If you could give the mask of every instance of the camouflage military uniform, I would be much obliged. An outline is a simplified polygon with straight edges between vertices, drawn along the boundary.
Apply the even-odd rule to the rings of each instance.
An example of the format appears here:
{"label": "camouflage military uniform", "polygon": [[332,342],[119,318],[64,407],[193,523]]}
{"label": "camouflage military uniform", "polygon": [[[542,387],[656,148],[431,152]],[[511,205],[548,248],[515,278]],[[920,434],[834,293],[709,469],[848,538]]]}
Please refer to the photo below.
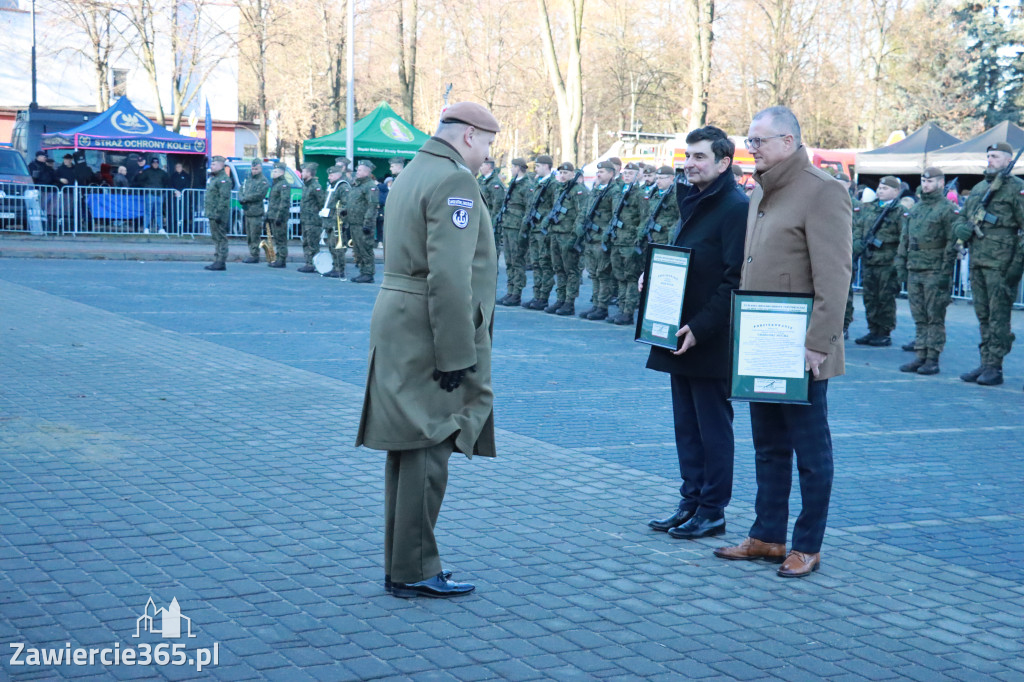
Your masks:
{"label": "camouflage military uniform", "polygon": [[554,286],[554,275],[552,267],[548,237],[541,232],[541,224],[554,202],[554,187],[557,183],[553,173],[543,178],[538,178],[531,188],[527,206],[527,213],[523,219],[523,229],[528,233],[530,258],[533,264],[533,298],[530,306],[535,309],[542,309],[547,306],[550,293]]}
{"label": "camouflage military uniform", "polygon": [[319,243],[322,230],[321,221],[319,214],[324,202],[324,192],[315,176],[304,182],[302,197],[300,203],[300,220],[302,235],[302,247],[306,267],[312,268],[313,257],[319,252]]}
{"label": "camouflage military uniform", "polygon": [[259,244],[262,237],[264,217],[264,200],[270,185],[262,172],[253,172],[244,182],[238,196],[238,200],[243,208],[247,241],[251,258],[259,259]]}
{"label": "camouflage military uniform", "polygon": [[[851,282],[849,290],[846,308],[844,316],[844,337],[848,335],[848,327],[852,324],[854,317],[854,301],[853,278],[851,278]],[[851,230],[853,230],[856,223],[857,216],[859,212],[860,201],[855,198],[851,193],[851,206],[853,210],[853,218],[851,222]],[[852,271],[855,278],[856,268],[856,262],[854,262]]]}
{"label": "camouflage military uniform", "polygon": [[[571,315],[575,313],[574,303],[579,294],[582,269],[580,253],[573,249],[577,236],[575,229],[579,216],[585,211],[588,200],[588,191],[581,182],[572,185],[561,206],[564,212],[560,212],[553,218],[550,213],[543,218],[543,228],[547,231],[550,248],[550,259],[555,280],[556,302],[546,309],[561,315]],[[556,201],[569,183],[558,183],[552,188]]]}
{"label": "camouflage military uniform", "polygon": [[356,178],[349,193],[348,202],[348,211],[346,223],[353,241],[354,256],[361,276],[373,278],[375,271],[375,256],[374,252],[375,240],[374,230],[379,206],[377,183],[373,175],[362,178]]}
{"label": "camouflage military uniform", "polygon": [[[612,216],[613,202],[621,193],[623,182],[616,178],[609,182],[610,186],[595,186],[591,191],[587,210],[581,213],[577,231],[588,231],[584,238],[585,244],[585,263],[593,284],[593,295],[594,309],[580,314],[589,319],[605,319],[610,301],[616,292],[617,284],[612,274],[610,254],[602,248],[602,243]],[[592,212],[592,229],[587,230],[586,217]]]}
{"label": "camouflage military uniform", "polygon": [[500,230],[503,236],[507,279],[507,295],[502,299],[502,303],[508,305],[520,305],[522,291],[526,285],[525,264],[528,242],[522,238],[522,220],[526,210],[532,182],[529,176],[525,175],[511,181],[506,192],[510,193],[505,212],[495,230],[496,234]]}
{"label": "camouflage military uniform", "polygon": [[215,263],[223,264],[226,260],[228,253],[228,245],[227,234],[229,225],[232,184],[231,180],[224,169],[210,175],[206,188],[205,197],[205,213],[208,220],[210,232],[215,248]]}
{"label": "camouflage military uniform", "polygon": [[291,202],[291,189],[285,177],[274,178],[270,191],[267,213],[267,218],[271,225],[271,231],[274,244],[276,261],[283,263],[287,260],[288,250],[288,221],[290,216]]}
{"label": "camouflage military uniform", "polygon": [[904,366],[907,371],[916,371],[928,363],[929,369],[921,373],[932,373],[931,366],[938,370],[937,363],[945,342],[945,313],[951,298],[952,272],[955,259],[954,225],[958,220],[958,209],[944,197],[944,190],[940,187],[939,191],[921,195],[921,201],[904,213],[901,236],[895,263],[899,278],[907,282],[908,298],[916,329],[914,345],[917,356],[915,361]]}
{"label": "camouflage military uniform", "polygon": [[332,258],[332,272],[336,271],[343,278],[345,274],[345,261],[347,246],[344,236],[339,240],[339,231],[343,233],[342,227],[350,189],[350,183],[342,176],[333,184],[329,186],[326,195],[324,208],[327,212],[327,216],[322,217],[322,227],[325,232],[325,241],[329,248]]}
{"label": "camouflage military uniform", "polygon": [[[495,170],[485,177],[482,176],[478,178],[478,184],[480,188],[481,197],[482,196],[490,214],[493,220],[499,210],[505,195],[506,189],[497,170]],[[502,236],[499,225],[494,231],[496,251],[500,256],[502,241]]]}
{"label": "camouflage military uniform", "polygon": [[[642,255],[648,243],[662,245],[670,243],[674,234],[678,227],[680,217],[677,196],[677,183],[673,182],[669,189],[662,191],[656,187],[647,197],[640,229],[637,236],[636,245]],[[653,219],[653,224],[648,223]]]}
{"label": "camouflage military uniform", "polygon": [[[854,230],[853,253],[861,253],[863,299],[869,331],[869,335],[886,340],[896,326],[896,297],[901,289],[894,264],[895,257],[899,242],[903,208],[898,205],[891,209],[874,236],[883,243],[879,249],[867,248],[864,241],[884,207],[880,201],[862,205],[854,213]],[[857,340],[864,343],[867,336]]]}
{"label": "camouflage military uniform", "polygon": [[996,218],[995,225],[984,221],[978,225],[984,237],[974,236],[972,224],[967,219],[975,216],[994,176],[987,172],[985,179],[973,188],[961,212],[963,219],[956,224],[956,238],[969,244],[971,290],[976,315],[979,321],[981,341],[979,345],[982,366],[1001,371],[1003,359],[1010,351],[1014,337],[1011,330],[1011,309],[1020,277],[1018,268],[1023,257],[1020,231],[1024,226],[1024,181],[1015,176],[1004,178],[988,204],[985,212]]}
{"label": "camouflage military uniform", "polygon": [[623,184],[621,193],[617,198],[613,212],[618,208],[620,225],[615,228],[614,237],[607,239],[613,277],[616,280],[619,314],[610,320],[618,324],[625,324],[627,320],[631,323],[638,303],[638,281],[640,273],[640,259],[635,248],[645,209],[646,201],[640,185],[636,183],[631,185]]}

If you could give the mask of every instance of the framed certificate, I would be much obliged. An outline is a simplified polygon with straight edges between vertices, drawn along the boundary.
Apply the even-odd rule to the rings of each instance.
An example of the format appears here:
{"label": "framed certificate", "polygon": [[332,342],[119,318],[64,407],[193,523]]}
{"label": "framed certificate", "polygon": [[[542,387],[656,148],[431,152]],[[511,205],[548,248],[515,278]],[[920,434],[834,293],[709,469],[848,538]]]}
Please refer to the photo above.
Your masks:
{"label": "framed certificate", "polygon": [[640,294],[639,309],[635,337],[638,342],[669,349],[674,351],[679,348],[680,342],[676,335],[681,326],[683,302],[692,249],[683,247],[649,244],[644,272],[644,288]]}
{"label": "framed certificate", "polygon": [[732,292],[730,336],[731,354],[731,381],[730,400],[757,402],[808,404],[810,373],[805,370],[805,340],[813,303],[813,296],[809,294],[787,294],[736,290]]}

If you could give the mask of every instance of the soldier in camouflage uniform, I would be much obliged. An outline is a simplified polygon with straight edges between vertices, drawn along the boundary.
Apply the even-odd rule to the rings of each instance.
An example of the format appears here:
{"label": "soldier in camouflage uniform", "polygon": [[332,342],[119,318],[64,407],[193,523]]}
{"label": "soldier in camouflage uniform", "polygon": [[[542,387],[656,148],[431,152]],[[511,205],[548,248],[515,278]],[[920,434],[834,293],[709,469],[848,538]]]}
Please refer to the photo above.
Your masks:
{"label": "soldier in camouflage uniform", "polygon": [[636,252],[636,244],[645,211],[646,201],[641,183],[638,179],[639,167],[636,163],[629,163],[623,168],[621,193],[617,196],[613,211],[618,213],[618,221],[611,232],[605,235],[604,245],[608,248],[613,276],[616,282],[619,313],[613,317],[609,317],[606,321],[619,325],[632,325],[634,321],[633,316],[639,299],[638,282],[640,271],[640,259]]}
{"label": "soldier in camouflage uniform", "polygon": [[900,280],[906,281],[911,312],[915,322],[916,332],[914,344],[916,355],[915,359],[901,366],[899,371],[930,375],[939,373],[939,358],[945,343],[945,319],[946,309],[951,300],[952,272],[956,254],[954,231],[955,223],[959,221],[957,208],[945,198],[943,171],[931,166],[922,175],[920,202],[904,213],[901,237],[895,263]]}
{"label": "soldier in camouflage uniform", "polygon": [[[846,308],[844,316],[844,339],[849,339],[849,328],[854,318],[854,299],[853,282],[851,277],[851,282],[849,290]],[[836,178],[847,190],[850,196],[852,209],[856,209],[860,203],[852,190],[852,180],[844,173],[838,173]],[[858,212],[854,211],[851,223],[851,231]],[[856,272],[856,262],[853,265],[853,272]]]}
{"label": "soldier in camouflage uniform", "polygon": [[291,188],[285,176],[287,166],[281,162],[277,162],[271,172],[271,185],[268,202],[267,219],[270,225],[275,251],[275,261],[267,265],[276,268],[285,268],[288,251],[287,243],[288,239],[288,221],[290,216],[291,202]]}
{"label": "soldier in camouflage uniform", "polygon": [[345,176],[346,166],[334,165],[327,170],[328,189],[326,193],[325,203],[321,211],[322,227],[325,233],[325,240],[332,257],[332,269],[321,276],[346,280],[345,271],[346,243],[342,226],[346,210],[350,185]]}
{"label": "soldier in camouflage uniform", "polygon": [[250,256],[243,260],[242,263],[253,264],[259,262],[259,244],[262,237],[264,218],[264,202],[270,185],[263,173],[261,160],[257,159],[252,161],[250,175],[244,182],[238,196],[239,203],[243,208],[246,233]]}
{"label": "soldier in camouflage uniform", "polygon": [[[613,203],[621,193],[623,183],[615,177],[615,167],[609,160],[597,163],[597,178],[591,192],[586,211],[580,214],[576,231],[584,236],[586,266],[592,280],[594,292],[593,300],[594,307],[583,312],[578,316],[591,320],[602,320],[608,317],[608,306],[617,286],[612,273],[610,255],[601,248],[612,217]],[[586,223],[589,216],[591,224]]]}
{"label": "soldier in camouflage uniform", "polygon": [[660,245],[669,244],[677,229],[680,217],[677,196],[677,185],[674,170],[668,166],[657,168],[655,185],[647,197],[642,221],[635,245],[642,262],[649,242]]}
{"label": "soldier in camouflage uniform", "polygon": [[324,202],[324,196],[322,188],[316,176],[318,164],[314,162],[303,164],[301,175],[304,185],[300,202],[300,221],[302,237],[302,246],[305,263],[296,270],[302,273],[312,273],[316,271],[313,265],[313,258],[319,251],[319,244],[322,232],[322,224],[319,214]]}
{"label": "soldier in camouflage uniform", "polygon": [[495,217],[495,233],[501,232],[503,237],[507,280],[507,294],[497,302],[506,306],[521,306],[521,293],[526,284],[525,267],[527,240],[522,239],[522,220],[526,210],[532,184],[532,180],[527,174],[527,162],[520,157],[512,160],[512,177],[506,190],[507,200],[502,200],[505,207],[504,213]]}
{"label": "soldier in camouflage uniform", "polygon": [[536,180],[531,187],[527,205],[527,210],[522,222],[524,232],[522,236],[529,239],[529,252],[533,267],[533,300],[521,303],[524,308],[535,310],[543,310],[547,307],[550,293],[554,286],[554,275],[552,267],[549,237],[541,232],[541,226],[543,219],[550,211],[555,199],[553,190],[556,182],[553,172],[553,159],[548,155],[539,155],[534,162]]}
{"label": "soldier in camouflage uniform", "polygon": [[349,194],[347,218],[346,222],[352,239],[356,264],[361,274],[351,280],[356,283],[374,283],[375,267],[375,255],[374,251],[375,241],[374,231],[379,207],[379,197],[377,183],[372,173],[375,167],[371,161],[364,159],[357,162],[356,177]]}
{"label": "soldier in camouflage uniform", "polygon": [[857,344],[875,346],[891,346],[890,334],[896,325],[896,298],[901,288],[894,264],[900,237],[903,209],[897,205],[890,209],[875,234],[871,245],[866,241],[877,219],[891,203],[898,202],[901,186],[900,180],[893,176],[885,176],[880,180],[877,191],[878,201],[870,204],[862,204],[854,209],[853,254],[861,254],[863,299],[869,330],[868,334],[856,339]]}
{"label": "soldier in camouflage uniform", "polygon": [[579,294],[582,266],[579,252],[573,248],[577,238],[575,230],[579,216],[586,208],[588,193],[582,182],[575,182],[576,175],[573,163],[565,162],[558,167],[556,186],[552,188],[555,198],[551,211],[544,217],[542,226],[548,233],[552,267],[556,283],[556,301],[545,308],[545,312],[566,316],[575,315],[575,300]]}
{"label": "soldier in camouflage uniform", "polygon": [[[956,226],[956,238],[969,245],[971,290],[976,315],[979,321],[981,341],[979,345],[981,364],[976,369],[962,375],[961,380],[987,386],[1003,384],[1002,360],[1010,351],[1014,337],[1011,330],[1011,309],[1024,265],[1020,233],[1024,225],[1024,181],[1013,175],[1006,177],[997,175],[1012,161],[1013,151],[1009,144],[1002,142],[988,147],[985,179],[972,189],[962,211],[962,219]],[[982,200],[992,186],[996,187],[987,207],[982,207]]]}
{"label": "soldier in camouflage uniform", "polygon": [[210,233],[215,247],[215,257],[213,263],[203,267],[208,270],[221,271],[226,269],[225,263],[228,253],[228,245],[227,234],[229,225],[232,182],[225,169],[225,163],[226,159],[222,156],[215,156],[211,158],[210,176],[206,187],[205,198],[205,213],[208,220]]}
{"label": "soldier in camouflage uniform", "polygon": [[[506,188],[500,177],[500,173],[496,171],[493,159],[487,158],[481,166],[478,182],[480,193],[493,220],[500,208],[506,192]],[[494,233],[496,252],[500,257],[502,241],[500,226],[495,226]]]}

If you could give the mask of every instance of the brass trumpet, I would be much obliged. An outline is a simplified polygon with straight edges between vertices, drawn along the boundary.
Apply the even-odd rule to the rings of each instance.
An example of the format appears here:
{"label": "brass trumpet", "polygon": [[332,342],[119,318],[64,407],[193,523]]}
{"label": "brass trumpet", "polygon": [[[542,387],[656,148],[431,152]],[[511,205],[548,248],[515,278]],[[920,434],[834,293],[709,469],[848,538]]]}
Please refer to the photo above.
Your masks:
{"label": "brass trumpet", "polygon": [[266,235],[260,243],[258,248],[263,249],[268,263],[272,263],[276,261],[276,256],[271,233],[269,221],[265,221]]}

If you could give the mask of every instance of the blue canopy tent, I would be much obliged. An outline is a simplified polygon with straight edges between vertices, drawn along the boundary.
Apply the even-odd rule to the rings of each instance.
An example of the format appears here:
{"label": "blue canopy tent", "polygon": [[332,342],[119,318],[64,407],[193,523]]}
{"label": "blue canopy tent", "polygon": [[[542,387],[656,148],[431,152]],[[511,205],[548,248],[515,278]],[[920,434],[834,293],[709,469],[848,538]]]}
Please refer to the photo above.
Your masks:
{"label": "blue canopy tent", "polygon": [[42,149],[62,149],[207,155],[206,139],[189,137],[168,131],[158,126],[136,108],[126,96],[121,98],[103,114],[81,125],[66,131],[42,135]]}

